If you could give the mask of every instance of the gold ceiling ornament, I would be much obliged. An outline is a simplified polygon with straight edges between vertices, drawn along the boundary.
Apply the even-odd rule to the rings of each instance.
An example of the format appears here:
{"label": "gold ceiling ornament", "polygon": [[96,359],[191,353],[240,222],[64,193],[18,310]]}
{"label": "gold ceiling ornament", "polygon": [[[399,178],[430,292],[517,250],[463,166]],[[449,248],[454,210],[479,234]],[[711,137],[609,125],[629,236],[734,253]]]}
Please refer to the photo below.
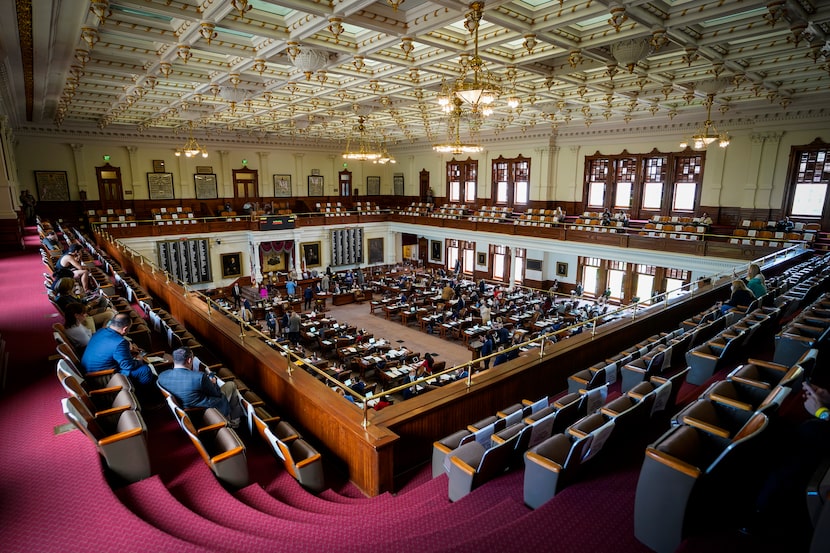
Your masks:
{"label": "gold ceiling ornament", "polygon": [[328,30],[331,32],[335,39],[335,43],[339,43],[339,36],[344,32],[344,28],[342,24],[343,19],[339,17],[330,17],[329,20]]}
{"label": "gold ceiling ornament", "polygon": [[537,42],[536,38],[536,34],[529,33],[524,35],[523,47],[527,50],[528,54],[532,54],[534,48],[538,42]]}
{"label": "gold ceiling ornament", "polygon": [[445,143],[434,145],[433,150],[437,152],[457,155],[482,152],[483,148],[478,144],[461,142],[460,133],[461,122],[463,118],[463,113],[462,109],[463,101],[459,96],[452,96],[452,107],[449,112],[448,122],[447,122],[449,141]]}
{"label": "gold ceiling ornament", "polygon": [[326,83],[328,79],[327,74],[325,70],[321,70],[317,72],[316,77],[318,81],[321,85]]}
{"label": "gold ceiling ornament", "polygon": [[200,146],[193,136],[193,123],[189,121],[188,130],[188,139],[182,147],[175,150],[175,154],[178,158],[183,155],[186,157],[196,157],[200,155],[204,158],[208,158],[208,152],[204,147]]}
{"label": "gold ceiling ornament", "polygon": [[410,54],[414,49],[413,38],[404,36],[401,39],[400,49],[404,52],[406,58],[408,59]]}
{"label": "gold ceiling ornament", "polygon": [[230,73],[229,76],[229,80],[234,87],[235,88],[240,84],[241,80],[240,74],[238,73]]}
{"label": "gold ceiling ornament", "polygon": [[90,6],[89,10],[98,18],[99,25],[103,25],[107,18],[112,15],[109,0],[92,0]]}
{"label": "gold ceiling ornament", "polygon": [[768,13],[764,15],[764,18],[773,28],[778,20],[779,21],[786,13],[786,0],[770,0],[766,5]]}
{"label": "gold ceiling ornament", "polygon": [[795,20],[790,24],[790,29],[792,34],[792,38],[788,38],[788,41],[792,41],[797,48],[802,39],[804,39],[811,34],[808,30],[808,25],[806,21],[800,20]]}
{"label": "gold ceiling ornament", "polygon": [[510,81],[511,85],[511,89],[508,95],[506,102],[510,109],[514,109],[518,108],[520,101],[517,95],[516,90],[516,86],[517,70],[515,65],[511,65],[507,67],[507,76]]}
{"label": "gold ceiling ornament", "polygon": [[295,41],[287,42],[286,52],[291,60],[293,62],[297,55],[299,55],[301,51],[299,47],[299,43]]}
{"label": "gold ceiling ornament", "polygon": [[261,58],[256,58],[251,68],[255,71],[261,76],[267,68],[267,64],[265,59]]}
{"label": "gold ceiling ornament", "polygon": [[201,21],[200,26],[199,33],[201,37],[205,39],[209,46],[213,39],[217,38],[218,34],[215,30],[215,23],[207,21]]}
{"label": "gold ceiling ornament", "polygon": [[151,89],[151,90],[156,88],[155,87],[157,83],[157,77],[156,77],[152,75],[147,75],[144,79],[143,83],[145,87]]}
{"label": "gold ceiling ornament", "polygon": [[97,29],[93,27],[82,27],[81,33],[81,37],[87,44],[91,50],[100,39],[99,34]]}
{"label": "gold ceiling ornament", "polygon": [[582,63],[583,59],[584,59],[579,49],[574,49],[569,52],[568,62],[571,68],[575,68]]}
{"label": "gold ceiling ornament", "polygon": [[80,48],[75,49],[74,59],[79,62],[83,67],[88,63],[90,59],[90,55],[88,50]]}
{"label": "gold ceiling ornament", "polygon": [[187,61],[192,58],[192,53],[189,45],[179,44],[177,47],[177,56],[185,63],[189,62]]}
{"label": "gold ceiling ornament", "polygon": [[552,87],[555,83],[555,77],[552,75],[550,75],[545,78],[544,83],[545,87],[550,91]]}
{"label": "gold ceiling ornament", "polygon": [[355,68],[358,72],[362,70],[365,66],[364,56],[355,56],[353,62],[353,64]]}
{"label": "gold ceiling ornament", "polygon": [[[346,149],[342,154],[343,160],[358,161],[370,161],[376,164],[396,163],[396,161],[388,152],[380,139],[374,140],[370,139],[366,126],[366,118],[362,115],[358,117],[358,124],[353,127],[353,132],[349,134],[347,141]],[[378,146],[374,146],[375,142]]]}
{"label": "gold ceiling ornament", "polygon": [[682,57],[682,60],[690,67],[693,62],[699,58],[698,47],[693,45],[685,47],[685,52]]}
{"label": "gold ceiling ornament", "polygon": [[662,86],[661,91],[664,96],[664,98],[666,101],[673,90],[673,85],[670,81],[669,83],[666,83]]}
{"label": "gold ceiling ornament", "polygon": [[669,41],[667,34],[667,30],[663,27],[657,26],[652,29],[652,36],[649,42],[654,52],[659,51],[662,47],[667,45]]}
{"label": "gold ceiling ornament", "polygon": [[246,13],[252,9],[252,5],[249,4],[249,0],[232,0],[231,3],[232,7],[238,11],[240,17],[244,17]]}
{"label": "gold ceiling ornament", "polygon": [[398,7],[406,0],[387,0],[388,4],[393,8],[393,10],[397,11]]}
{"label": "gold ceiling ornament", "polygon": [[159,73],[166,78],[167,76],[168,78],[171,73],[172,69],[172,65],[168,62],[160,62],[159,67]]}
{"label": "gold ceiling ornament", "polygon": [[461,71],[458,77],[450,83],[445,82],[437,101],[445,112],[453,112],[455,103],[453,98],[458,98],[471,109],[476,118],[486,117],[494,113],[491,105],[501,94],[501,88],[497,80],[486,68],[483,60],[479,55],[479,27],[483,14],[484,2],[476,2],[470,4],[471,11],[467,14],[464,25],[474,35],[474,54],[468,61],[463,54],[460,59]]}
{"label": "gold ceiling ornament", "polygon": [[725,148],[731,143],[727,133],[719,132],[711,119],[711,110],[714,99],[714,94],[708,94],[705,103],[707,114],[706,119],[701,127],[700,126],[691,138],[691,142],[685,141],[681,142],[679,146],[684,149],[690,146],[696,150],[703,150],[716,141],[721,148]]}
{"label": "gold ceiling ornament", "polygon": [[614,76],[619,72],[618,65],[616,62],[611,62],[606,65],[606,70],[605,72],[608,76],[610,80],[613,80]]}
{"label": "gold ceiling ornament", "polygon": [[610,17],[607,22],[610,25],[614,28],[616,32],[620,32],[623,23],[628,20],[625,7],[621,4],[617,2],[611,2],[609,5]]}

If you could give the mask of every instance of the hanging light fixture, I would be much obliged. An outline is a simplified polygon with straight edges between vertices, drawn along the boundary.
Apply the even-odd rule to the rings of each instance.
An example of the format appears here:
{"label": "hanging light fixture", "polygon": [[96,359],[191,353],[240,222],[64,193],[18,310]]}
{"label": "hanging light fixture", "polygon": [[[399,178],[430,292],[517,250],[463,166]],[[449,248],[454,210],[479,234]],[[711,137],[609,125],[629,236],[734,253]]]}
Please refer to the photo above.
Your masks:
{"label": "hanging light fixture", "polygon": [[457,97],[470,107],[474,114],[485,117],[493,113],[493,109],[489,106],[501,95],[501,88],[493,75],[485,68],[484,63],[478,52],[479,42],[479,27],[483,14],[484,2],[476,2],[470,4],[471,11],[466,15],[465,26],[474,36],[474,55],[466,64],[462,62],[462,72],[456,80],[446,85],[438,100],[439,104],[447,111],[453,103],[451,97]]}
{"label": "hanging light fixture", "polygon": [[[691,147],[696,150],[701,150],[705,149],[714,142],[718,142],[718,144],[721,148],[725,148],[731,143],[727,133],[719,132],[711,119],[711,109],[714,98],[714,94],[709,94],[706,101],[707,115],[702,127],[699,127],[695,134],[691,138]],[[689,146],[689,142],[684,141],[680,143],[680,147],[685,149]]]}
{"label": "hanging light fixture", "polygon": [[452,97],[453,107],[451,108],[448,120],[448,133],[450,137],[450,141],[446,143],[434,145],[433,150],[440,153],[448,153],[456,155],[481,152],[483,148],[477,144],[472,144],[462,143],[460,137],[460,130],[462,117],[463,113],[461,108],[463,104],[462,100],[458,97]]}
{"label": "hanging light fixture", "polygon": [[182,155],[189,158],[200,155],[204,158],[208,158],[208,152],[204,147],[200,146],[193,136],[193,125],[191,121],[189,125],[188,135],[188,139],[183,147],[175,149],[175,155],[178,157]]}
{"label": "hanging light fixture", "polygon": [[[364,116],[358,116],[358,124],[354,128],[357,134],[355,139],[351,133],[347,141],[346,151],[342,155],[343,159],[355,161],[370,161],[374,163],[395,163],[395,160],[388,153],[384,147],[374,148],[371,143],[371,140],[367,137],[366,120]],[[352,144],[354,139],[357,144]]]}

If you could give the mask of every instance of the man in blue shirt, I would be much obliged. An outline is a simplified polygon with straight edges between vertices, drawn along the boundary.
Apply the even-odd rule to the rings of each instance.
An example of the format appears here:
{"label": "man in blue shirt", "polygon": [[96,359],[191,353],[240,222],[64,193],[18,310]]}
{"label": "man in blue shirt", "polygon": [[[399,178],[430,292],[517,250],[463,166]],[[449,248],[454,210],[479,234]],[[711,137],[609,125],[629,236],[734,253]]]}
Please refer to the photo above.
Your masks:
{"label": "man in blue shirt", "polygon": [[216,408],[227,418],[231,427],[236,428],[239,424],[242,412],[236,387],[232,381],[225,382],[220,389],[215,375],[193,370],[193,354],[190,348],[184,347],[175,350],[172,355],[174,365],[172,369],[163,372],[159,375],[158,384],[175,397],[185,409],[190,408]]}
{"label": "man in blue shirt", "polygon": [[111,320],[106,328],[102,328],[93,335],[81,359],[82,370],[86,373],[115,368],[119,372],[127,376],[140,387],[146,388],[154,383],[155,375],[143,356],[136,357],[130,343],[125,337],[131,327],[131,320],[128,314],[120,313]]}
{"label": "man in blue shirt", "polygon": [[288,280],[286,283],[286,289],[287,295],[291,298],[295,297],[296,291],[296,283],[292,280]]}

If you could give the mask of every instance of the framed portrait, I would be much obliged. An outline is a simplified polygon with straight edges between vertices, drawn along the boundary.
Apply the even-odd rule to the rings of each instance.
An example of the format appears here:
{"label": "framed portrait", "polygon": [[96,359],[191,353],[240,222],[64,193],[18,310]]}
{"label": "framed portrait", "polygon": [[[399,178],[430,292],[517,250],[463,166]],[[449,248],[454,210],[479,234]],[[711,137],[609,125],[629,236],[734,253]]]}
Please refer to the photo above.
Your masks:
{"label": "framed portrait", "polygon": [[384,260],[384,239],[382,238],[371,238],[367,240],[368,244],[368,263],[382,263]]}
{"label": "framed portrait", "polygon": [[197,199],[214,199],[218,198],[217,183],[217,179],[215,174],[194,174],[195,195]]}
{"label": "framed portrait", "polygon": [[556,267],[556,275],[566,277],[568,273],[568,264],[563,262],[557,262]]}
{"label": "framed portrait", "polygon": [[394,195],[399,196],[404,196],[404,175],[401,173],[393,175],[393,191]]}
{"label": "framed portrait", "polygon": [[149,192],[149,199],[154,200],[165,200],[174,199],[173,178],[173,173],[151,173],[147,173],[147,177]]}
{"label": "framed portrait", "polygon": [[291,175],[287,174],[273,174],[274,192],[273,197],[292,197],[291,186]]}
{"label": "framed portrait", "polygon": [[367,195],[380,195],[380,176],[366,176],[367,186]]}
{"label": "framed portrait", "polygon": [[477,252],[477,264],[480,266],[485,266],[486,268],[487,262],[487,258],[486,253],[482,252]]}
{"label": "framed portrait", "polygon": [[70,201],[67,176],[67,172],[63,171],[35,171],[35,180],[39,201]]}
{"label": "framed portrait", "polygon": [[441,240],[432,240],[430,243],[430,261],[437,262],[442,262],[443,256],[443,248]]}
{"label": "framed portrait", "polygon": [[223,279],[225,278],[241,276],[241,252],[237,252],[235,253],[221,254],[222,272]]}
{"label": "framed portrait", "polygon": [[312,242],[310,243],[305,243],[301,244],[302,253],[303,259],[307,268],[316,267],[320,266],[321,264],[320,254],[321,242]]}
{"label": "framed portrait", "polygon": [[320,175],[308,175],[308,196],[323,196],[324,177]]}

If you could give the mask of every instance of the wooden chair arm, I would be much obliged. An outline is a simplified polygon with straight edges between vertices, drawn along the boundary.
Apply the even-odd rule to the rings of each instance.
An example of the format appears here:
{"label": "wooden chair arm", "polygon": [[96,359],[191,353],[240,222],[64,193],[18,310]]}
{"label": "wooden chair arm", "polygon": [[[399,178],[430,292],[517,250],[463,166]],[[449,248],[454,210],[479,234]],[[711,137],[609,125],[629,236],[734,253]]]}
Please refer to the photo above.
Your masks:
{"label": "wooden chair arm", "polygon": [[88,395],[91,397],[98,395],[111,394],[116,393],[116,394],[122,390],[122,386],[113,386],[111,387],[96,389],[88,391]]}
{"label": "wooden chair arm", "polygon": [[227,426],[227,422],[218,422],[213,424],[197,429],[197,435],[202,435],[200,434],[210,432],[215,431],[226,426]]}
{"label": "wooden chair arm", "polygon": [[746,378],[739,376],[732,376],[730,380],[757,387],[762,387],[766,389],[770,389],[769,383],[754,380]]}
{"label": "wooden chair arm", "polygon": [[697,428],[711,434],[725,438],[730,438],[730,433],[726,430],[703,421],[686,416],[684,416],[681,421],[687,425]]}
{"label": "wooden chair arm", "polygon": [[721,358],[718,356],[693,350],[692,355],[696,356],[715,361],[719,360]]}
{"label": "wooden chair arm", "polygon": [[752,364],[785,373],[790,369],[784,365],[767,361],[749,358],[746,364]]}
{"label": "wooden chair arm", "polygon": [[127,410],[130,410],[132,407],[128,405],[119,406],[110,408],[95,412],[94,416],[96,419],[100,417],[106,417],[111,415],[120,413]]}
{"label": "wooden chair arm", "polygon": [[454,456],[450,458],[452,463],[469,476],[472,477],[475,473],[475,468],[471,466],[459,458]]}
{"label": "wooden chair arm", "polygon": [[220,453],[215,456],[211,458],[211,462],[217,463],[230,458],[236,455],[242,454],[245,450],[244,446],[238,446],[230,450]]}
{"label": "wooden chair arm", "polygon": [[587,437],[588,434],[577,429],[573,428],[569,428],[568,431],[569,435],[570,435],[578,439]]}
{"label": "wooden chair arm", "polygon": [[709,399],[746,411],[752,411],[752,407],[750,404],[736,400],[717,394],[711,394]]}
{"label": "wooden chair arm", "polygon": [[554,461],[548,458],[531,451],[528,451],[525,456],[527,461],[533,462],[553,472],[559,473],[562,469],[562,466]]}
{"label": "wooden chair arm", "polygon": [[450,448],[438,441],[433,442],[433,447],[441,452],[445,454],[448,454],[453,450]]}
{"label": "wooden chair arm", "polygon": [[137,427],[136,428],[126,431],[111,435],[103,438],[98,441],[98,444],[102,446],[107,445],[132,437],[139,435],[143,432],[143,428]]}
{"label": "wooden chair arm", "polygon": [[314,455],[306,459],[300,461],[295,464],[296,468],[299,469],[304,467],[312,463],[321,459],[321,455],[319,452]]}
{"label": "wooden chair arm", "polygon": [[669,454],[660,451],[650,447],[646,448],[646,457],[650,458],[655,461],[669,467],[690,477],[696,479],[700,476],[702,470]]}
{"label": "wooden chair arm", "polygon": [[94,378],[106,376],[109,376],[116,373],[116,368],[112,368],[108,369],[104,369],[96,371],[92,371],[88,372],[83,376],[86,378]]}

